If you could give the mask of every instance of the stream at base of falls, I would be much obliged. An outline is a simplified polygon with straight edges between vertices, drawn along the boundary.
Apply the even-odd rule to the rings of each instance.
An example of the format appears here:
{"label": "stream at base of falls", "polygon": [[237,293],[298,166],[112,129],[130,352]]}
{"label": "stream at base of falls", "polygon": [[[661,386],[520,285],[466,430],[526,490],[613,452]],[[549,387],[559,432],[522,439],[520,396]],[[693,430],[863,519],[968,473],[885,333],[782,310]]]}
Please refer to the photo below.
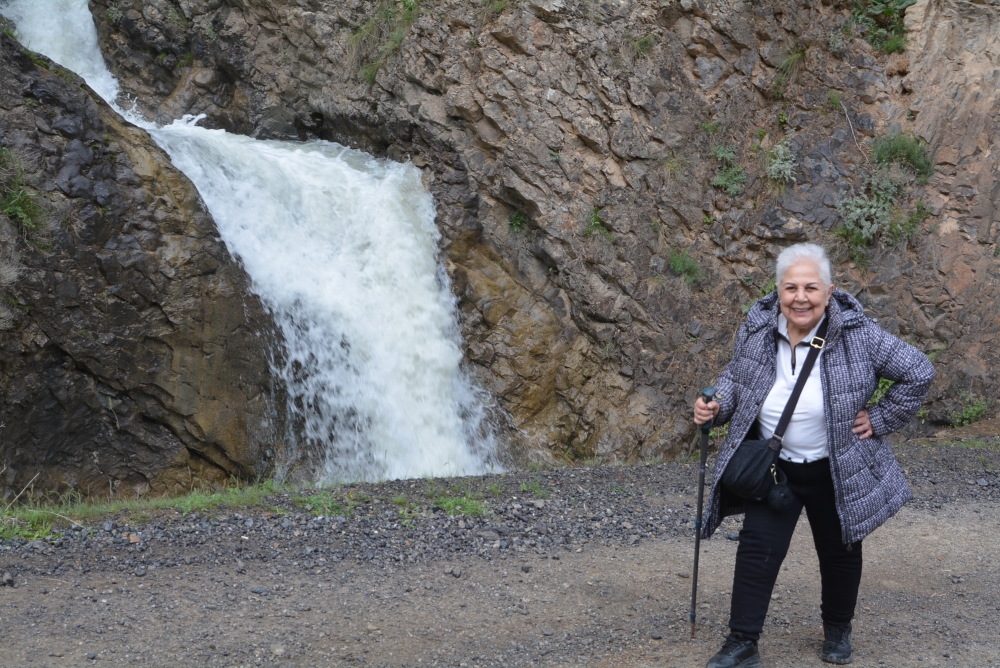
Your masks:
{"label": "stream at base of falls", "polygon": [[496,448],[480,393],[460,369],[461,358],[455,306],[444,271],[437,265],[438,241],[433,200],[422,184],[419,170],[411,164],[393,163],[329,142],[262,141],[197,126],[199,118],[186,118],[159,128],[120,109],[118,83],[105,65],[86,0],[0,0],[0,12],[14,23],[21,43],[83,76],[89,85],[129,120],[144,128],[197,187],[230,251],[238,257],[283,337],[283,349],[275,354],[271,370],[288,391],[286,462],[307,453],[318,482],[482,473],[496,468]]}

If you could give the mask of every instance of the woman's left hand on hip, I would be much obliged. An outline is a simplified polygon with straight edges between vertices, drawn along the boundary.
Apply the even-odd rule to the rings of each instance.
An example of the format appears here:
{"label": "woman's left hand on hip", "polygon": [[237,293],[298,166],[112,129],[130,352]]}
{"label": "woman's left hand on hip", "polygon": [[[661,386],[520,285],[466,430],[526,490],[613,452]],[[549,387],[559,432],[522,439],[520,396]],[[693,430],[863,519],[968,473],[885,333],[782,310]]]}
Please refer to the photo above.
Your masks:
{"label": "woman's left hand on hip", "polygon": [[863,408],[857,415],[854,422],[853,433],[858,435],[860,441],[866,439],[873,435],[872,427],[867,410]]}

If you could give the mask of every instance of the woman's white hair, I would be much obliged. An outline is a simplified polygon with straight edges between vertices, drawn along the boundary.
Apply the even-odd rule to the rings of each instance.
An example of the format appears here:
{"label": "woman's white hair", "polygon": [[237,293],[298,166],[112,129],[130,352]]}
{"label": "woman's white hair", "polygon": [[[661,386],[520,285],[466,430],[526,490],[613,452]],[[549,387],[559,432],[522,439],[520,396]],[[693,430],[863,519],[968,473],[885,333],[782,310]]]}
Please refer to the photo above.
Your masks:
{"label": "woman's white hair", "polygon": [[810,243],[800,243],[788,247],[779,254],[776,265],[776,282],[779,287],[783,278],[788,269],[802,261],[809,261],[815,265],[825,290],[831,283],[831,268],[825,249],[818,245]]}

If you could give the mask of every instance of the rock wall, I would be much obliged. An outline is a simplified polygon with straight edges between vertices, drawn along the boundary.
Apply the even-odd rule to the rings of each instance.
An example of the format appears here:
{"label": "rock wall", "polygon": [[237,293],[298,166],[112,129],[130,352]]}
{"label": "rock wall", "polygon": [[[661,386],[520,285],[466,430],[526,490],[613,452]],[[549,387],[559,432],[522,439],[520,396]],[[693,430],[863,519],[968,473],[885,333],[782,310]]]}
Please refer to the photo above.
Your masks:
{"label": "rock wall", "polygon": [[14,217],[0,216],[0,241],[6,257],[15,257],[15,280],[4,295],[14,319],[0,335],[0,488],[7,499],[33,480],[35,489],[125,496],[173,491],[220,482],[233,475],[252,476],[266,472],[279,416],[272,410],[266,313],[248,291],[248,278],[227,252],[193,185],[175,168],[145,132],[125,122],[77,78],[0,33],[0,143],[24,168],[23,183],[42,212],[36,229],[27,229]]}
{"label": "rock wall", "polygon": [[[699,389],[723,367],[743,311],[766,287],[777,253],[789,243],[808,239],[827,245],[837,259],[835,283],[857,295],[885,327],[935,355],[940,373],[922,420],[944,424],[968,402],[993,394],[997,351],[996,170],[996,7],[946,0],[921,0],[907,11],[910,49],[888,57],[841,30],[850,18],[848,3],[637,0],[422,1],[411,26],[399,21],[404,4],[355,0],[268,1],[166,0],[91,2],[108,60],[127,89],[146,102],[149,115],[164,121],[188,113],[206,113],[206,123],[255,136],[336,140],[421,166],[438,205],[443,257],[459,300],[467,363],[529,445],[565,458],[638,458],[671,454],[690,438],[689,407]],[[924,200],[932,214],[912,241],[868,250],[868,268],[856,266],[838,238],[836,202],[857,187],[869,164],[870,138],[898,128],[928,139],[938,170],[927,185],[910,188],[904,209]],[[762,158],[790,129],[798,162],[795,182],[784,189],[768,188]],[[748,178],[742,193],[731,198],[709,184],[720,168],[711,148],[731,143]],[[803,55],[779,98],[773,84],[791,49]],[[358,59],[356,34],[373,31],[381,42]],[[380,33],[371,17],[398,17]],[[525,216],[525,230],[509,223],[515,213]],[[697,260],[698,270],[681,271],[686,257]]]}

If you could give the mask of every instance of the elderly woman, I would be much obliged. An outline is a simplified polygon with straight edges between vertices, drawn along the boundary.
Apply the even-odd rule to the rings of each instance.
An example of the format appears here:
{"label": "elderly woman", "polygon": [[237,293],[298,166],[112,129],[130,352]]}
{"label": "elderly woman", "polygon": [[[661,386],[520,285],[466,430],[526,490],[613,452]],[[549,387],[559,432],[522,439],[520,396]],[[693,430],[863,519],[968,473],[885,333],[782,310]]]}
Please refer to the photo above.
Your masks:
{"label": "elderly woman", "polygon": [[[825,639],[821,651],[822,660],[843,665],[852,661],[851,628],[862,571],[862,540],[913,498],[903,474],[884,437],[905,425],[915,415],[936,374],[925,354],[881,329],[851,294],[833,288],[827,255],[821,247],[803,243],[786,248],[777,259],[776,291],[755,303],[737,334],[733,358],[717,381],[714,402],[695,401],[694,423],[731,424],[716,463],[711,494],[703,525],[703,538],[709,538],[725,515],[745,512],[736,559],[729,625],[730,633],[720,651],[708,661],[707,668],[749,668],[762,666],[757,646],[773,588],[803,506],[806,510],[819,560],[822,587],[821,608]],[[781,444],[778,466],[785,474],[794,497],[789,508],[775,509],[768,502],[734,497],[720,481],[738,446],[747,438],[769,439],[776,427],[812,343],[822,351],[807,377]],[[894,382],[878,403],[868,406],[881,377]],[[813,338],[826,319],[825,343]]]}

